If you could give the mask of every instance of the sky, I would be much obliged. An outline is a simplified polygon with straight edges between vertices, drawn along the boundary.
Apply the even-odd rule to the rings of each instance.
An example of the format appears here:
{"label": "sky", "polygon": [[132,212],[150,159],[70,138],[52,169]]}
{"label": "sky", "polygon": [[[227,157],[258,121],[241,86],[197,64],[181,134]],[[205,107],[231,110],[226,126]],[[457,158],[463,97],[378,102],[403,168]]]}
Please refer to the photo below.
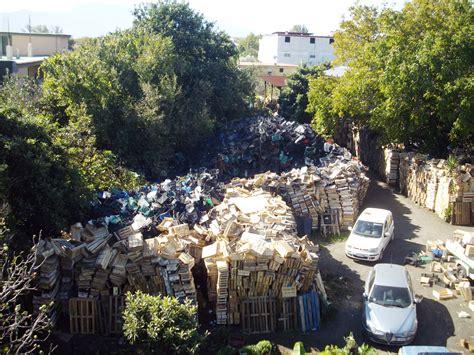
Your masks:
{"label": "sky", "polygon": [[[207,21],[215,22],[217,28],[226,31],[231,37],[241,37],[250,33],[263,34],[287,30],[296,24],[304,24],[310,31],[317,35],[328,35],[337,30],[343,17],[348,15],[348,8],[354,4],[356,0],[293,0],[289,1],[273,0],[189,0],[190,7],[203,14]],[[94,37],[104,35],[117,29],[125,29],[131,27],[133,19],[132,12],[135,6],[143,2],[132,0],[16,0],[12,1],[1,0],[0,11],[0,31],[6,31],[9,27],[11,31],[20,31],[28,22],[28,17],[31,16],[32,25],[59,26],[63,28],[63,32],[77,38],[87,36]],[[385,5],[397,9],[401,9],[406,0],[387,0]],[[360,4],[382,6],[383,2],[379,0],[359,0]]]}

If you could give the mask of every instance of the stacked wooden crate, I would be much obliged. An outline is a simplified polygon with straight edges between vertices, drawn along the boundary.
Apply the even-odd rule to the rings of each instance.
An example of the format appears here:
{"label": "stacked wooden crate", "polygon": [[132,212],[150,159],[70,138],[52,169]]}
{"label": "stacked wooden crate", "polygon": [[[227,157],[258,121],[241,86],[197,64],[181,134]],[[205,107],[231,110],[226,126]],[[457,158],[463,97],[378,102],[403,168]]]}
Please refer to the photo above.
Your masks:
{"label": "stacked wooden crate", "polygon": [[[77,296],[81,298],[99,298],[123,294],[127,291],[141,290],[151,294],[164,294],[173,295],[180,299],[188,298],[196,302],[197,298],[192,269],[195,264],[195,259],[189,252],[190,246],[194,246],[194,253],[202,248],[203,237],[195,231],[190,231],[188,225],[178,224],[171,218],[169,225],[160,227],[161,234],[153,238],[144,239],[141,232],[128,226],[111,235],[105,226],[97,227],[90,224],[83,228],[79,223],[73,226],[69,235],[70,239],[55,239],[44,243],[46,260],[41,269],[41,287],[61,287],[60,297],[64,302],[74,295],[72,290],[77,290]],[[38,298],[36,303],[41,304]],[[61,282],[58,281],[61,274]]]}
{"label": "stacked wooden crate", "polygon": [[384,174],[385,174],[387,184],[394,186],[398,183],[399,175],[400,156],[400,152],[396,150],[389,148],[385,148],[384,151],[385,163],[386,161]]}
{"label": "stacked wooden crate", "polygon": [[[289,171],[280,175],[268,172],[263,174],[259,174],[250,179],[234,179],[230,185],[239,184],[248,188],[261,188],[281,195],[292,209],[295,216],[302,216],[311,217],[314,227],[318,226],[319,221],[328,216],[334,216],[328,225],[338,224],[333,233],[339,233],[340,229],[346,229],[354,223],[368,188],[369,180],[365,175],[365,168],[358,162],[339,157],[335,158],[326,157],[322,167],[306,167]],[[322,225],[326,223],[321,221]]]}
{"label": "stacked wooden crate", "polygon": [[212,229],[211,244],[204,247],[202,254],[208,273],[208,298],[214,301],[218,324],[239,324],[241,319],[241,301],[255,297],[282,297],[283,288],[294,287],[295,291],[311,289],[318,267],[317,247],[307,238],[297,238],[296,233],[296,226],[291,210],[284,202],[280,196],[275,196],[261,189],[248,190],[243,186],[249,182],[245,178],[232,181],[222,204],[210,211]]}
{"label": "stacked wooden crate", "polygon": [[59,257],[55,253],[51,242],[49,241],[41,240],[37,246],[38,261],[40,262],[40,273],[39,284],[38,286],[41,293],[33,296],[33,310],[35,314],[40,313],[40,306],[49,306],[48,313],[50,319],[53,325],[56,324],[59,317],[60,307],[60,300],[59,295],[61,280]]}

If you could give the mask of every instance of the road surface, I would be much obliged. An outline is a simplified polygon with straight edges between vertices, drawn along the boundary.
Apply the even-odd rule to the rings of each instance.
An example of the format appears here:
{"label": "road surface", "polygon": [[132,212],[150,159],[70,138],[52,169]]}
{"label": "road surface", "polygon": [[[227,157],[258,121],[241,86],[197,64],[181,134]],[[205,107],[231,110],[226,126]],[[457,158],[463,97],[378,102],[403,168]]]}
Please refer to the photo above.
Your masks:
{"label": "road surface", "polygon": [[[296,341],[303,341],[307,351],[323,350],[325,345],[330,344],[344,345],[344,337],[352,331],[358,344],[366,342],[361,330],[361,314],[363,285],[373,263],[357,262],[346,257],[344,253],[344,240],[321,248],[320,268],[331,281],[326,283],[329,288],[328,292],[341,296],[334,302],[338,312],[322,324],[321,330],[305,334],[297,332],[289,334],[280,333],[268,335],[260,335],[258,339],[269,339],[278,344],[282,353],[288,352]],[[453,226],[443,221],[434,213],[417,205],[409,199],[392,191],[389,187],[372,176],[368,192],[362,208],[371,207],[384,208],[392,211],[395,223],[395,238],[384,253],[383,262],[391,262],[401,265],[407,255],[424,249],[427,240],[445,239],[451,236],[454,230],[459,229],[474,231],[473,227]],[[463,310],[474,316],[467,306],[460,298],[447,301],[435,301],[432,295],[432,288],[422,287],[419,282],[422,272],[429,272],[429,265],[418,267],[407,266],[413,281],[415,293],[423,295],[424,299],[418,307],[418,332],[413,345],[443,345],[454,351],[462,351],[459,340],[464,338],[474,342],[474,322],[472,318],[466,319],[459,318],[457,312]],[[397,352],[399,348],[375,346],[381,352]]]}

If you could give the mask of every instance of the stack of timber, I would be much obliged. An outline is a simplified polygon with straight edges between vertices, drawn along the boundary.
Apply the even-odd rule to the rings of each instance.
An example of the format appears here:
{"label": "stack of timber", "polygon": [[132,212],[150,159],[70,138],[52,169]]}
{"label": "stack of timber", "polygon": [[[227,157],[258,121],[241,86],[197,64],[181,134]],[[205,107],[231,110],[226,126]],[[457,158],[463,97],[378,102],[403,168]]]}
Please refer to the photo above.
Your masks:
{"label": "stack of timber", "polygon": [[[218,324],[239,324],[242,318],[247,325],[247,313],[241,315],[242,303],[251,308],[249,299],[259,299],[265,307],[269,306],[270,299],[288,297],[288,288],[293,289],[295,297],[297,291],[302,292],[311,290],[318,271],[318,248],[306,237],[298,238],[296,234],[296,224],[290,209],[280,196],[276,196],[260,188],[248,189],[244,186],[249,182],[244,179],[234,179],[227,189],[224,201],[210,212],[211,221],[207,230],[211,243],[203,248],[202,254],[208,273],[208,295],[216,310]],[[262,318],[263,323],[278,319],[272,311]],[[273,325],[266,324],[262,329],[271,330]]]}

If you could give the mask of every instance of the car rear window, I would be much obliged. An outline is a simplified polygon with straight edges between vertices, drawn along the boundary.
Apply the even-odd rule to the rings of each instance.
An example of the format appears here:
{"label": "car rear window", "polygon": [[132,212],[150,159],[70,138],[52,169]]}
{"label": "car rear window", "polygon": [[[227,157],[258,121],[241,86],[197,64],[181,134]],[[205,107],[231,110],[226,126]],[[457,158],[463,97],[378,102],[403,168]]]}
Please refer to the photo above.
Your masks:
{"label": "car rear window", "polygon": [[382,236],[383,228],[383,224],[381,223],[367,222],[368,221],[358,220],[354,228],[354,232],[361,235],[375,238],[379,238]]}

